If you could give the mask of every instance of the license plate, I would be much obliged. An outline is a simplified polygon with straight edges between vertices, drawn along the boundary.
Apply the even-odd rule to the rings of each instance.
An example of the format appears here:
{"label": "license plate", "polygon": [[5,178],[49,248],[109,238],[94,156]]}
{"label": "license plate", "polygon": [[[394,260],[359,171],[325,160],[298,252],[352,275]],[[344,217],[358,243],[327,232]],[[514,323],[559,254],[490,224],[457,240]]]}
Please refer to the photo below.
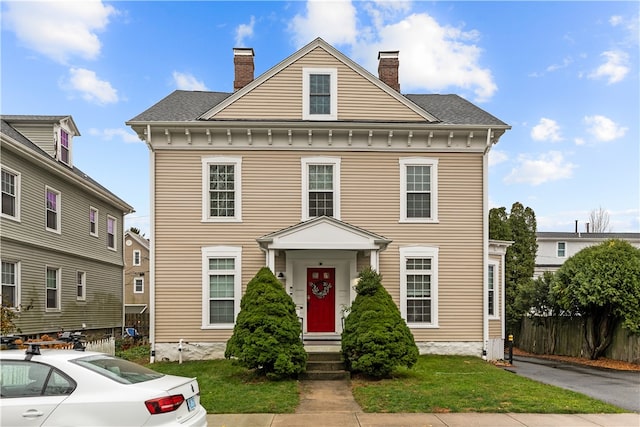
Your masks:
{"label": "license plate", "polygon": [[191,411],[195,409],[196,409],[196,404],[195,397],[191,397],[187,399],[187,402],[188,410]]}

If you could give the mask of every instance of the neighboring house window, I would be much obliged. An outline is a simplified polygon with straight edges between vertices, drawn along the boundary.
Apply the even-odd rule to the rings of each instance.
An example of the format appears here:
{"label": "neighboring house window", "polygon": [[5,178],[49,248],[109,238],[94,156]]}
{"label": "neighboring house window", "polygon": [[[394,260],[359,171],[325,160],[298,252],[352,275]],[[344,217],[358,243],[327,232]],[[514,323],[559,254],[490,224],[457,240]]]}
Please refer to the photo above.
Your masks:
{"label": "neighboring house window", "polygon": [[498,300],[496,273],[497,268],[496,264],[488,264],[488,278],[487,313],[489,317],[498,318],[497,304]]}
{"label": "neighboring house window", "polygon": [[70,139],[68,134],[65,130],[61,129],[60,132],[60,143],[59,160],[68,165],[70,164]]}
{"label": "neighboring house window", "polygon": [[109,216],[107,218],[107,248],[115,250],[116,248],[116,218]]}
{"label": "neighboring house window", "polygon": [[134,250],[133,253],[133,265],[136,266],[140,266],[141,264],[141,254],[140,250]]}
{"label": "neighboring house window", "polygon": [[18,307],[19,303],[19,265],[17,262],[1,261],[2,305],[6,307]]}
{"label": "neighboring house window", "polygon": [[562,258],[566,257],[566,242],[557,242],[557,257]]}
{"label": "neighboring house window", "polygon": [[241,290],[241,247],[222,247],[206,247],[202,249],[203,287],[203,328],[232,328],[240,308]]}
{"label": "neighboring house window", "polygon": [[142,277],[138,277],[134,278],[134,293],[144,293],[144,278]]}
{"label": "neighboring house window", "polygon": [[2,166],[1,173],[1,182],[2,202],[1,213],[3,217],[18,220],[20,219],[20,174]]}
{"label": "neighboring house window", "polygon": [[60,269],[58,268],[47,267],[46,272],[46,304],[45,309],[51,311],[58,311],[60,308]]}
{"label": "neighboring house window", "polygon": [[438,327],[438,248],[432,247],[407,247],[400,249],[400,260],[401,282],[400,296],[401,300],[401,313],[410,327]]}
{"label": "neighboring house window", "polygon": [[97,228],[98,220],[98,211],[96,208],[90,207],[89,214],[90,230],[90,234],[94,236],[98,236],[98,226]]}
{"label": "neighboring house window", "polygon": [[77,300],[85,300],[86,298],[86,273],[81,271],[77,271],[76,278],[76,283],[77,295],[76,293]]}
{"label": "neighboring house window", "polygon": [[303,119],[308,120],[337,120],[337,69],[323,68],[303,68]]}
{"label": "neighboring house window", "polygon": [[303,207],[302,220],[307,220],[311,218],[322,216],[328,216],[340,219],[340,158],[332,157],[316,157],[312,158],[302,158],[302,183]]}
{"label": "neighboring house window", "polygon": [[202,159],[203,201],[203,221],[216,221],[238,222],[242,220],[241,211],[241,157],[209,157]]}
{"label": "neighboring house window", "polygon": [[54,189],[46,186],[46,228],[48,231],[52,231],[60,233],[61,209],[61,193]]}
{"label": "neighboring house window", "polygon": [[438,222],[437,201],[437,192],[438,160],[426,158],[407,158],[405,159],[400,159],[401,207],[400,217],[402,222]]}

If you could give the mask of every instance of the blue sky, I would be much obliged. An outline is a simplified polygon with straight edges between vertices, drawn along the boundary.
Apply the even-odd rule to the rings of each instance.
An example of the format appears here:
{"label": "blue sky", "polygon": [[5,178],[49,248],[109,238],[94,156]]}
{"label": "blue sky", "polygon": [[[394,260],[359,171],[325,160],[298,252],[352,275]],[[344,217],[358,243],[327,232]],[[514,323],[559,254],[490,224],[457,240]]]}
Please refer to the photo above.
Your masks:
{"label": "blue sky", "polygon": [[517,201],[535,210],[539,231],[573,231],[575,219],[583,230],[592,210],[602,208],[608,212],[612,232],[640,232],[640,165],[639,2],[482,2],[276,1],[242,2],[205,1],[189,2],[141,1],[1,1],[1,112],[5,114],[72,115],[82,135],[74,139],[74,164],[137,209],[125,220],[125,227],[136,226],[149,236],[149,151],[124,123],[176,89],[233,91],[233,47],[254,47],[257,77],[315,38],[321,37],[377,76],[377,53],[381,50],[400,50],[400,83],[402,93],[457,93],[513,126],[490,152],[489,193],[490,207],[508,207]]}

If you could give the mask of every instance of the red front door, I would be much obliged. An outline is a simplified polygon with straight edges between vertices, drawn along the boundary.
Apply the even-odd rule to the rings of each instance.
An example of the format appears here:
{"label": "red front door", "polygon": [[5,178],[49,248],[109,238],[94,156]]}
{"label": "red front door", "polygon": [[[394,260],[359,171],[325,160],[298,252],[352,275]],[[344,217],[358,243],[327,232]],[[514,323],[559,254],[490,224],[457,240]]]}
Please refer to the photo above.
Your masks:
{"label": "red front door", "polygon": [[335,268],[307,268],[307,328],[308,332],[335,332]]}

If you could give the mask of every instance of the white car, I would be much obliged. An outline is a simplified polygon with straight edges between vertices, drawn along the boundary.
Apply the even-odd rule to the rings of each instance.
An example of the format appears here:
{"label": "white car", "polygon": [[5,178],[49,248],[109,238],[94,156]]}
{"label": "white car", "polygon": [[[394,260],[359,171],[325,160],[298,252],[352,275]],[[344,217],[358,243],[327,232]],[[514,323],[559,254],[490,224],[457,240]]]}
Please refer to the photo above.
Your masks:
{"label": "white car", "polygon": [[30,346],[29,350],[0,350],[0,426],[203,426],[207,425],[206,411],[200,404],[200,390],[196,379],[162,374],[132,362],[101,353],[72,350],[41,349],[37,346]]}

